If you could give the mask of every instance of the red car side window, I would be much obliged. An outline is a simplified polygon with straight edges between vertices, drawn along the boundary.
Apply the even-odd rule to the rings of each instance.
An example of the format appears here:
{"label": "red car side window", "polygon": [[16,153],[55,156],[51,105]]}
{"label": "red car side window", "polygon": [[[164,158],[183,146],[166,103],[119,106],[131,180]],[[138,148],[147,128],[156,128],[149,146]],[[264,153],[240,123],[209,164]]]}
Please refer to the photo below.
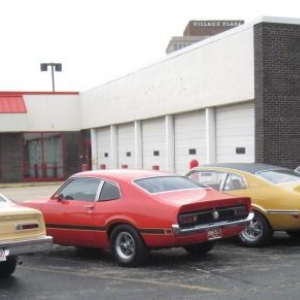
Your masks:
{"label": "red car side window", "polygon": [[119,189],[117,185],[108,182],[104,182],[103,186],[102,187],[99,200],[101,201],[112,200],[118,199],[121,198],[121,194]]}

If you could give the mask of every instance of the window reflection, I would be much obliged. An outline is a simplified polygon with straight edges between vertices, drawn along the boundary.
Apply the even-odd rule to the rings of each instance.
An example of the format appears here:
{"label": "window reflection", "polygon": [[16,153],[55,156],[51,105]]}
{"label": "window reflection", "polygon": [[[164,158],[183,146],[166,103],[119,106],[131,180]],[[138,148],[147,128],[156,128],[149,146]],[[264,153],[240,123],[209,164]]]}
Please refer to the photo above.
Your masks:
{"label": "window reflection", "polygon": [[25,133],[23,138],[24,150],[24,178],[39,178],[43,179],[50,178],[63,178],[63,162],[62,133]]}

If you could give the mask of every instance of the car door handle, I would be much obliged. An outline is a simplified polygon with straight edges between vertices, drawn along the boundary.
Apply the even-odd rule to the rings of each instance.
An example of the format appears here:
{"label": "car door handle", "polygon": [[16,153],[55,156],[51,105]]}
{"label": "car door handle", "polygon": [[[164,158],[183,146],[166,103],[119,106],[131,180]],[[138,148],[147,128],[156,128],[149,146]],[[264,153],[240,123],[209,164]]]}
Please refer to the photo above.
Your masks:
{"label": "car door handle", "polygon": [[94,205],[84,205],[84,208],[87,210],[92,210],[94,207]]}

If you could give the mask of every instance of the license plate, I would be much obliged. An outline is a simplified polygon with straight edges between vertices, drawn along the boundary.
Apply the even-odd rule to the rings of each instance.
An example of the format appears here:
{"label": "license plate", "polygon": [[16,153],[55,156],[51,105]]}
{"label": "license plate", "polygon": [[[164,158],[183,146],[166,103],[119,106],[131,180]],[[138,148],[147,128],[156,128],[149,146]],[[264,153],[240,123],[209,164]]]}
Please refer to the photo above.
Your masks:
{"label": "license plate", "polygon": [[220,228],[214,228],[216,229],[208,230],[207,232],[207,236],[208,240],[218,239],[222,237],[222,229]]}
{"label": "license plate", "polygon": [[0,261],[6,261],[5,249],[4,251],[4,249],[0,249]]}

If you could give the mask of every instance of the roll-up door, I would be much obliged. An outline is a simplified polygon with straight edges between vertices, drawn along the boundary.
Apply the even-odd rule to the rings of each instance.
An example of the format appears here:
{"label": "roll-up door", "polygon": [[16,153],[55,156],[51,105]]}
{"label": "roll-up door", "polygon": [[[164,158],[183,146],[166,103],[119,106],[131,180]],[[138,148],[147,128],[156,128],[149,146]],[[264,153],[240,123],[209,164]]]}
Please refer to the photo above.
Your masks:
{"label": "roll-up door", "polygon": [[206,134],[205,123],[205,111],[196,111],[194,112],[175,115],[174,120],[175,144],[175,171],[180,174],[184,174],[188,171],[191,160],[196,159],[201,164],[206,162],[206,139],[205,132]]}
{"label": "roll-up door", "polygon": [[118,160],[118,164],[120,168],[134,168],[135,166],[135,152],[134,131],[134,123],[127,123],[129,124],[125,124],[119,125],[117,127],[117,142],[118,148],[117,152]]}
{"label": "roll-up door", "polygon": [[97,147],[98,167],[101,168],[110,168],[111,160],[111,146],[110,131],[110,127],[103,127],[105,128],[101,128],[97,129]]}
{"label": "roll-up door", "polygon": [[254,104],[253,102],[248,102],[242,104],[219,107],[216,110],[216,156],[217,162],[253,162],[255,159],[254,147],[255,133]]}
{"label": "roll-up door", "polygon": [[143,153],[143,169],[152,169],[157,167],[161,170],[166,170],[166,151],[165,147],[166,143],[165,124],[165,118],[158,118],[156,119],[146,120],[142,122],[142,143]]}

